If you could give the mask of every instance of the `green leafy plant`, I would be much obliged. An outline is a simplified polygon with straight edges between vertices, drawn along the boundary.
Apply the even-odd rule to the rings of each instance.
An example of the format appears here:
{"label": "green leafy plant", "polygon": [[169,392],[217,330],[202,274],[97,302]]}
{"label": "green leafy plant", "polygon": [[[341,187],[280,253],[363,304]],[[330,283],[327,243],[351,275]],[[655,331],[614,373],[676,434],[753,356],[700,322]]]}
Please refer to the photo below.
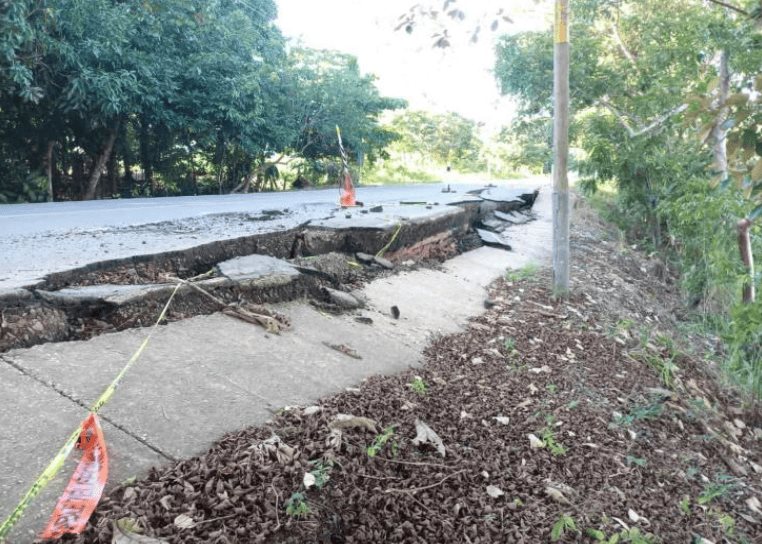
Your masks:
{"label": "green leafy plant", "polygon": [[639,458],[634,456],[628,455],[627,455],[625,460],[627,465],[630,466],[634,465],[640,467],[645,467],[647,464],[647,460],[643,458]]}
{"label": "green leafy plant", "polygon": [[689,496],[684,496],[681,500],[679,504],[679,509],[683,515],[690,515],[691,511],[691,500]]}
{"label": "green leafy plant", "polygon": [[567,450],[561,443],[557,441],[553,427],[555,421],[554,416],[550,415],[546,417],[546,425],[540,432],[542,441],[553,456],[561,456],[566,454]]}
{"label": "green leafy plant", "polygon": [[296,518],[301,518],[310,514],[311,510],[305,499],[305,496],[299,492],[294,492],[286,502],[286,512],[288,516]]}
{"label": "green leafy plant", "polygon": [[415,376],[412,382],[408,384],[411,390],[418,394],[418,395],[423,396],[427,394],[428,390],[428,386],[424,380],[419,376]]}
{"label": "green leafy plant", "polygon": [[367,449],[367,455],[370,457],[374,457],[381,452],[389,441],[395,434],[395,426],[389,426],[383,430],[383,432],[375,437],[373,442]]}
{"label": "green leafy plant", "polygon": [[330,473],[332,469],[331,464],[318,460],[316,461],[310,461],[314,468],[309,472],[314,476],[315,480],[314,487],[319,490],[324,487],[330,479]]}
{"label": "green leafy plant", "polygon": [[578,531],[575,520],[571,516],[564,514],[555,522],[551,530],[551,542],[557,542],[565,535],[570,532],[578,533]]}
{"label": "green leafy plant", "polygon": [[638,528],[632,528],[620,531],[609,536],[603,531],[598,529],[588,529],[584,532],[596,542],[601,542],[605,544],[653,544],[654,541],[652,536],[642,534]]}
{"label": "green leafy plant", "polygon": [[706,505],[728,494],[733,488],[732,478],[726,475],[720,475],[713,481],[707,483],[696,501],[700,505]]}
{"label": "green leafy plant", "polygon": [[655,419],[662,415],[663,411],[663,405],[660,401],[642,405],[637,405],[627,414],[616,417],[614,421],[615,424],[621,426],[629,426],[637,421],[644,420],[650,420]]}

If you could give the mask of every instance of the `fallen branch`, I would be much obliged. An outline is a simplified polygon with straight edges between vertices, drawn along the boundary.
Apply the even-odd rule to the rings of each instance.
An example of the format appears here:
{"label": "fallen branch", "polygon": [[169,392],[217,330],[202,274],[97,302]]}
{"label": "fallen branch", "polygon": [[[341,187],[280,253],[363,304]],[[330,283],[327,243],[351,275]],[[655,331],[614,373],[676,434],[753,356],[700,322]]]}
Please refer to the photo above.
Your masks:
{"label": "fallen branch", "polygon": [[190,287],[214,302],[221,307],[222,313],[249,323],[263,327],[269,332],[276,334],[288,327],[273,317],[248,311],[242,308],[232,306],[195,284],[180,278],[168,277],[169,280]]}
{"label": "fallen branch", "polygon": [[426,486],[416,488],[408,489],[400,489],[394,488],[385,490],[385,493],[415,493],[436,487],[442,484],[447,480],[455,476],[467,472],[464,470],[460,470],[445,477],[437,483]]}
{"label": "fallen branch", "polygon": [[683,104],[674,108],[657,118],[649,125],[638,127],[637,130],[632,127],[628,120],[628,116],[624,114],[606,100],[602,99],[599,103],[613,113],[622,127],[626,129],[630,138],[634,138],[648,134],[663,126],[666,121],[675,116],[687,110],[689,106],[688,104]]}

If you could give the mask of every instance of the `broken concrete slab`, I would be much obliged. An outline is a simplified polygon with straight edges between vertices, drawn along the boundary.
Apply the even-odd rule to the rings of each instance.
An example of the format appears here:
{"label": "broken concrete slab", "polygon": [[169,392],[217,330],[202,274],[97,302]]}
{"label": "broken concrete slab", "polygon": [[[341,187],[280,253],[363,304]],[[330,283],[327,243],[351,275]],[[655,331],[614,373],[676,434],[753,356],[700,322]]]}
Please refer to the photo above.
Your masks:
{"label": "broken concrete slab", "polygon": [[151,284],[147,285],[95,285],[65,288],[57,291],[50,291],[38,290],[37,292],[42,299],[57,306],[78,306],[84,304],[106,303],[119,306],[136,302],[146,296],[168,294],[176,287],[172,284]]}
{"label": "broken concrete slab", "polygon": [[481,229],[476,229],[477,233],[484,244],[491,247],[501,248],[502,249],[511,250],[512,248],[509,244],[502,239],[498,234],[493,232]]}
{"label": "broken concrete slab", "polygon": [[216,267],[222,275],[231,280],[239,283],[266,282],[289,282],[301,274],[290,263],[267,255],[259,255],[255,254],[236,258],[219,263]]}
{"label": "broken concrete slab", "polygon": [[533,205],[537,197],[537,191],[528,191],[524,188],[514,188],[502,186],[500,187],[489,188],[480,194],[481,198],[488,201],[503,203],[518,203],[522,205],[529,206]]}
{"label": "broken concrete slab", "polygon": [[358,262],[362,263],[363,264],[372,264],[374,261],[375,256],[365,253],[361,252],[357,252],[355,256]]}
{"label": "broken concrete slab", "polygon": [[373,261],[376,265],[377,264],[383,268],[388,270],[392,270],[396,267],[395,266],[392,262],[385,258],[380,256],[374,256]]}
{"label": "broken concrete slab", "polygon": [[505,223],[497,219],[487,217],[481,220],[479,224],[484,230],[488,230],[494,232],[500,232],[506,227]]}
{"label": "broken concrete slab", "polygon": [[23,302],[32,300],[34,296],[32,292],[23,288],[10,288],[6,289],[0,289],[0,306],[7,306],[16,305]]}
{"label": "broken concrete slab", "polygon": [[351,294],[325,287],[321,289],[329,301],[341,309],[346,310],[354,310],[362,307],[363,303]]}
{"label": "broken concrete slab", "polygon": [[507,212],[507,213],[496,211],[492,213],[498,220],[506,222],[514,225],[518,225],[526,223],[533,220],[533,217],[524,213],[516,212]]}

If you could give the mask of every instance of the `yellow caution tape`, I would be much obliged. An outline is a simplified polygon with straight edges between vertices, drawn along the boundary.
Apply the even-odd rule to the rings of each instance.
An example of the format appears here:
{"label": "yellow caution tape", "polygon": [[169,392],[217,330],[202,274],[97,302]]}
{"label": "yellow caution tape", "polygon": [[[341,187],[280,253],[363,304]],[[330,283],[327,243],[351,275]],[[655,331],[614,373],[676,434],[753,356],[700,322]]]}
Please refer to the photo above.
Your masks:
{"label": "yellow caution tape", "polygon": [[[81,422],[72,433],[58,452],[32,485],[7,519],[0,526],[0,542],[4,542],[13,527],[20,519],[25,511],[31,503],[50,482],[55,478],[76,445],[82,430]],[[104,405],[109,402],[119,385],[130,368],[139,360],[161,323],[165,319],[170,306],[182,283],[178,283],[158,317],[150,332],[116,377],[107,387],[88,411],[96,415]]]}

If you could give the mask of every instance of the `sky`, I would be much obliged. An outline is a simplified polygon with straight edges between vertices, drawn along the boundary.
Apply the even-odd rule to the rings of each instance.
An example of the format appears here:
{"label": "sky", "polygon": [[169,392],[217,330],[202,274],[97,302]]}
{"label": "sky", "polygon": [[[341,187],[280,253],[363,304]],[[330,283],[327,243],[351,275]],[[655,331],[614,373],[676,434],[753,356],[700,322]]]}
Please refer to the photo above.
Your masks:
{"label": "sky", "polygon": [[[279,12],[278,25],[286,36],[308,47],[339,50],[356,56],[363,71],[378,76],[377,85],[384,95],[408,99],[410,107],[438,112],[453,111],[485,125],[485,130],[491,131],[509,123],[515,111],[515,105],[510,98],[501,97],[492,71],[495,59],[494,49],[496,37],[503,33],[546,28],[551,24],[552,0],[459,0],[451,4],[450,10],[457,7],[466,13],[466,20],[456,23],[448,22],[448,30],[454,45],[445,49],[432,47],[432,35],[439,30],[439,24],[429,21],[409,34],[403,31],[395,31],[399,18],[417,4],[434,9],[441,9],[444,0],[276,0]],[[502,6],[514,23],[502,21],[497,32],[491,32],[488,28]],[[480,39],[475,45],[470,43],[470,35],[477,26],[481,26]]]}

